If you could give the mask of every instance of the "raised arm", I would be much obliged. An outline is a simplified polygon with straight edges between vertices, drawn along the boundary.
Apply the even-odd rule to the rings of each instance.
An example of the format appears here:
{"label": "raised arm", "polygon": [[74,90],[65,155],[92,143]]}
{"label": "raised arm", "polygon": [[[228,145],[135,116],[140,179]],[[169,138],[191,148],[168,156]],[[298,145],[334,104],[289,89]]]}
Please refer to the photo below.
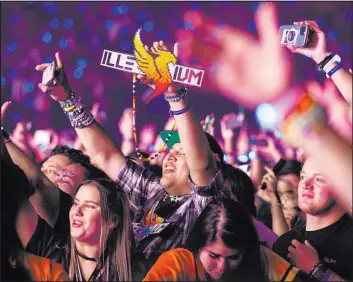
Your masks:
{"label": "raised arm", "polygon": [[[210,184],[216,173],[217,169],[216,163],[209,145],[206,135],[197,119],[189,108],[190,106],[188,103],[187,94],[185,94],[184,99],[176,101],[171,101],[168,97],[181,95],[177,93],[175,85],[171,85],[165,94],[166,99],[169,100],[170,109],[171,113],[174,113],[174,117],[177,124],[181,144],[183,148],[188,166],[190,171],[190,175],[194,183],[199,186],[205,186]],[[169,50],[168,49],[163,41],[153,43],[155,49]],[[174,46],[174,55],[178,58],[178,45],[177,42]]]}
{"label": "raised arm", "polygon": [[[99,167],[102,170],[112,179],[115,180],[127,162],[124,155],[112,139],[99,123],[95,121],[91,113],[82,102],[80,98],[76,97],[73,93],[70,86],[58,53],[55,54],[57,65],[57,80],[54,86],[50,87],[43,85],[40,82],[39,86],[43,92],[50,94],[54,100],[60,102],[63,109],[69,118],[71,123],[75,129],[83,145],[88,152],[88,154]],[[36,71],[42,71],[46,68],[48,64],[36,65]]]}
{"label": "raised arm", "polygon": [[[323,32],[315,21],[307,21],[294,22],[295,25],[306,25],[315,32],[316,36],[315,40],[312,44],[312,48],[298,48],[290,46],[288,47],[292,52],[301,54],[313,59],[318,65],[330,54],[327,49],[326,42],[326,37],[324,32]],[[340,68],[330,77],[337,87],[344,98],[348,104],[352,105],[352,74],[347,70]],[[335,67],[339,63],[335,60],[327,60],[323,68],[325,71],[327,73]],[[332,56],[336,54],[332,54]]]}
{"label": "raised arm", "polygon": [[[3,135],[5,142],[6,150],[9,154],[13,162],[21,168],[26,175],[30,183],[30,186],[34,188],[30,196],[30,200],[37,214],[45,220],[49,225],[54,226],[55,223],[60,210],[59,199],[60,195],[59,190],[42,172],[38,164],[36,163],[26,154],[13,143],[4,130]],[[3,117],[7,108],[10,103],[5,102],[1,109],[1,116]]]}

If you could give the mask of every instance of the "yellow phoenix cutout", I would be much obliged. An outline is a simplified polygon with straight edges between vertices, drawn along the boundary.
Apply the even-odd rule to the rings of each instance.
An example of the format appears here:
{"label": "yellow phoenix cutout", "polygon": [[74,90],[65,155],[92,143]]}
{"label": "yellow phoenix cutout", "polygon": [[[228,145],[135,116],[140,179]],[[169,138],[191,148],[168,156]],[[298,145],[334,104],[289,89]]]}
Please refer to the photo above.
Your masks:
{"label": "yellow phoenix cutout", "polygon": [[138,65],[139,70],[143,72],[146,76],[146,80],[152,80],[156,87],[152,94],[148,98],[145,103],[148,104],[151,100],[167,90],[168,86],[172,83],[172,78],[168,68],[168,64],[171,63],[176,64],[176,58],[171,52],[159,49],[152,51],[152,54],[146,51],[140,37],[141,27],[136,33],[134,39],[134,45],[135,49],[134,52],[136,61]]}

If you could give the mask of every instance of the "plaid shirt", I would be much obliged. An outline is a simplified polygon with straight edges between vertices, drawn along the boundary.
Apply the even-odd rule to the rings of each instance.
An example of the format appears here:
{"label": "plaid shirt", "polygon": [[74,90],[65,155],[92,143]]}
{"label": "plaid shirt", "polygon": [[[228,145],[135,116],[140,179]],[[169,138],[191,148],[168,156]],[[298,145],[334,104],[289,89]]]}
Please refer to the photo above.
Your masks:
{"label": "plaid shirt", "polygon": [[[214,196],[224,196],[230,198],[232,197],[230,188],[224,187],[224,179],[221,170],[219,169],[211,183],[207,186],[203,187],[199,187],[194,184],[189,175],[190,193],[184,196],[184,203],[173,213],[164,220],[175,228],[174,232],[170,232],[167,237],[152,235],[148,235],[144,240],[148,239],[148,245],[142,249],[144,255],[148,258],[152,255],[158,255],[163,252],[181,245],[185,242],[197,218],[208,203],[212,200]],[[167,193],[160,183],[160,178],[152,172],[137,165],[129,160],[118,177],[117,182],[124,190],[128,196],[134,212],[133,223],[141,223],[148,212],[156,203],[162,200]]]}

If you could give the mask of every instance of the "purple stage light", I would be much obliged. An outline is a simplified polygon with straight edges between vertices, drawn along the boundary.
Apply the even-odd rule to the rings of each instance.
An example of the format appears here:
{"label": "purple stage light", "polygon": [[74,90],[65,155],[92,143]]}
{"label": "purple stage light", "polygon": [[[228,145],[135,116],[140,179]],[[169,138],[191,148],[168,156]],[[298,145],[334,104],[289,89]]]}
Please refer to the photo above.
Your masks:
{"label": "purple stage light", "polygon": [[78,59],[76,64],[77,68],[79,68],[83,69],[87,67],[87,61],[84,59]]}
{"label": "purple stage light", "polygon": [[8,49],[10,52],[14,52],[18,47],[18,46],[17,42],[12,42],[8,45]]}
{"label": "purple stage light", "polygon": [[76,68],[73,72],[73,76],[78,79],[82,78],[84,74],[84,71],[80,68]]}
{"label": "purple stage light", "polygon": [[27,93],[32,92],[34,89],[34,84],[32,82],[28,81],[27,82],[26,81],[24,85],[23,88],[24,86],[24,91]]}
{"label": "purple stage light", "polygon": [[59,27],[60,23],[60,20],[57,18],[53,18],[50,22],[50,27],[55,28]]}
{"label": "purple stage light", "polygon": [[50,44],[52,41],[52,34],[49,32],[44,32],[42,36],[42,41],[47,44]]}
{"label": "purple stage light", "polygon": [[64,28],[69,29],[71,29],[74,25],[74,21],[70,18],[68,18],[64,20],[63,24]]}

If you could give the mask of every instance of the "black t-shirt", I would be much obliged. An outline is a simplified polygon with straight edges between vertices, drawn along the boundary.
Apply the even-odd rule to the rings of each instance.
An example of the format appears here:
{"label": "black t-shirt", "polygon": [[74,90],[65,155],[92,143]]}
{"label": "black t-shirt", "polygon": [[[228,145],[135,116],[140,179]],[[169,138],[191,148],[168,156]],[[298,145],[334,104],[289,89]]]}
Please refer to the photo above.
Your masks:
{"label": "black t-shirt", "polygon": [[279,237],[271,249],[283,258],[287,260],[288,248],[291,244],[291,241],[295,239],[302,243],[306,240],[308,240],[318,253],[320,260],[322,260],[330,270],[334,272],[343,278],[350,280],[353,279],[352,273],[353,259],[352,253],[353,249],[353,221],[348,215],[344,215],[339,221],[325,228],[315,231],[306,231],[305,223],[298,224],[291,230]]}
{"label": "black t-shirt", "polygon": [[70,235],[70,231],[69,212],[72,205],[72,200],[71,195],[67,194],[60,190],[60,210],[59,215],[54,227],[52,227],[44,220],[38,216],[38,222],[34,233],[26,247],[26,252],[28,252],[38,256],[49,258],[61,264],[64,256],[67,248],[66,247],[67,241]]}

